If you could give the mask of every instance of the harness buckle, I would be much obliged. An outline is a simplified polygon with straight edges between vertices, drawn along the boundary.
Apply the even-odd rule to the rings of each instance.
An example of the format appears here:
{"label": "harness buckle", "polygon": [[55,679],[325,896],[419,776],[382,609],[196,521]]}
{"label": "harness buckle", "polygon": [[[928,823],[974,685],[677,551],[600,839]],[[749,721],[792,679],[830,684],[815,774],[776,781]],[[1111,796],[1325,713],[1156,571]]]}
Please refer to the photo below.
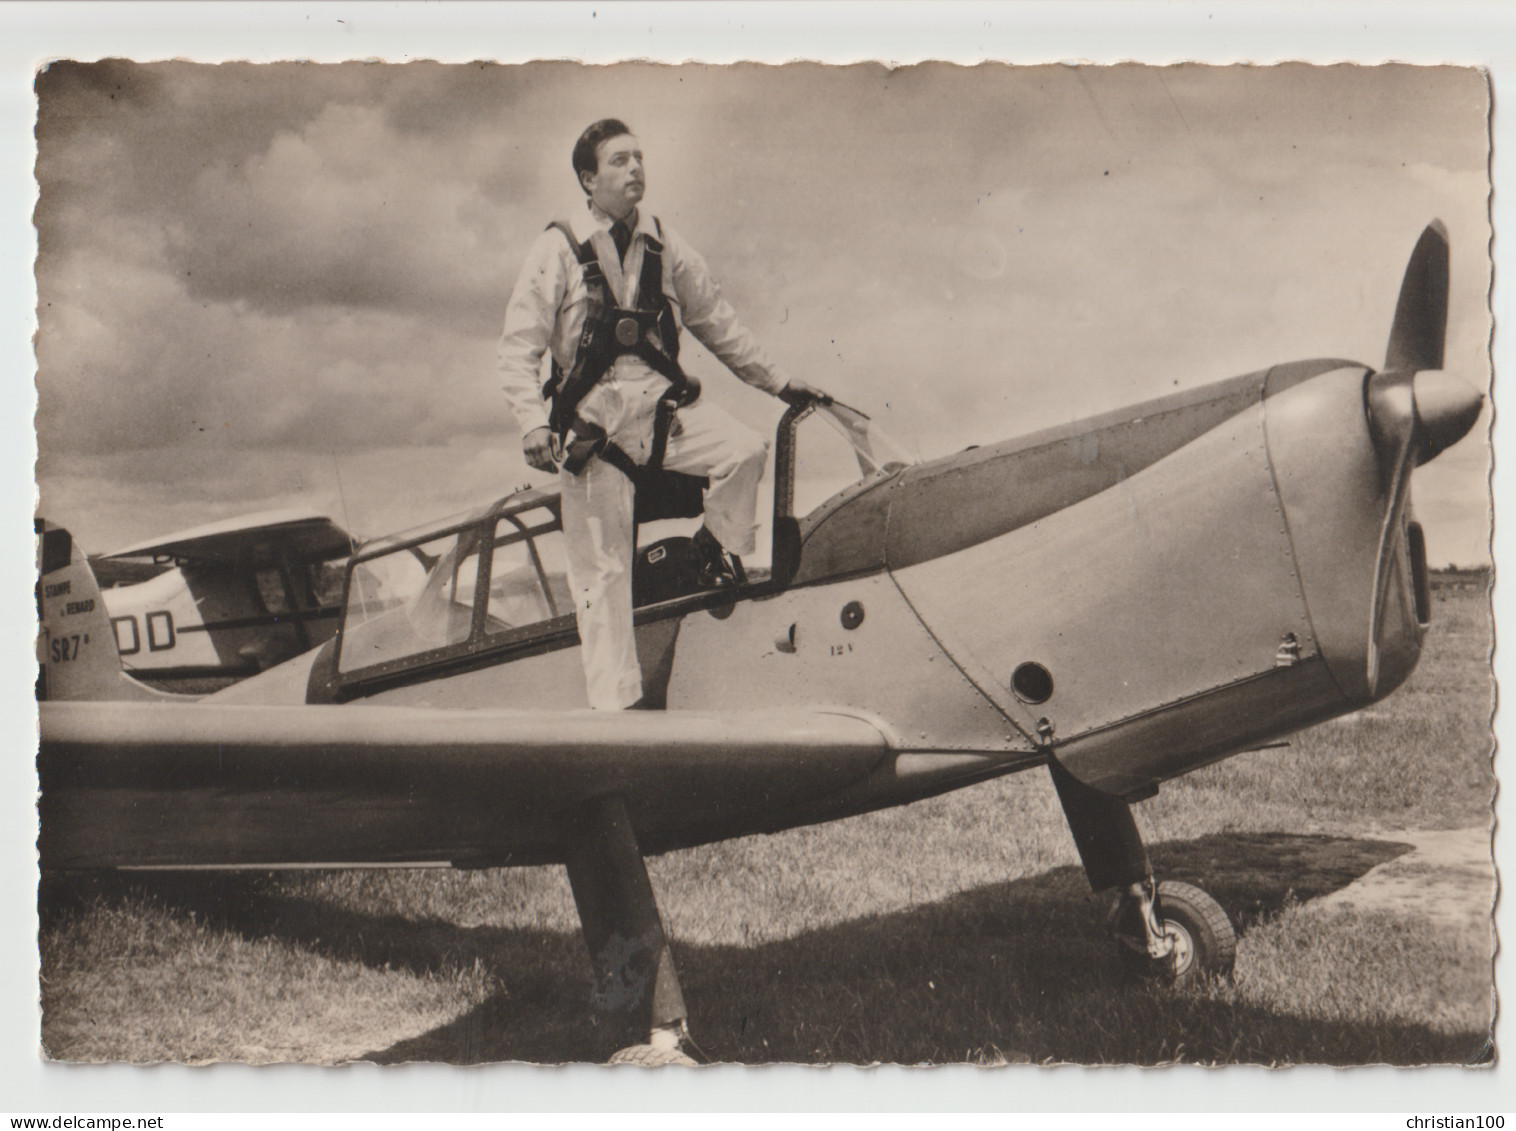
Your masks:
{"label": "harness buckle", "polygon": [[624,347],[631,347],[637,342],[639,335],[639,323],[634,317],[622,317],[615,324],[614,333],[617,343]]}

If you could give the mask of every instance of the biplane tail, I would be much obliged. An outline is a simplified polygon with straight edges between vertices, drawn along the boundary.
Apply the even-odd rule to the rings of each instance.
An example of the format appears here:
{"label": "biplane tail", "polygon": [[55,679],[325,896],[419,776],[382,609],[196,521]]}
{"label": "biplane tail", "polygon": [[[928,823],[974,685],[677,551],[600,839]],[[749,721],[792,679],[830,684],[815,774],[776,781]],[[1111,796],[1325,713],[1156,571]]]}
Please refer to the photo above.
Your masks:
{"label": "biplane tail", "polygon": [[38,518],[35,523],[39,547],[39,578],[36,595],[39,615],[37,696],[39,700],[148,700],[173,697],[155,691],[129,677],[123,669],[111,620],[92,569],[67,529]]}

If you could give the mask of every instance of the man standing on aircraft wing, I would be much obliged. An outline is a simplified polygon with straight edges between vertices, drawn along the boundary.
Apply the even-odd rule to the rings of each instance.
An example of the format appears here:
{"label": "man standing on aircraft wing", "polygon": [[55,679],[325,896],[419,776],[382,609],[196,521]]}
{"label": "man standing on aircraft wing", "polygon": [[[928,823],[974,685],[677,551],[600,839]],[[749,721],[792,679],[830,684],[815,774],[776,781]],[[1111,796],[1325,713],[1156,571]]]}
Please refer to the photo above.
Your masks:
{"label": "man standing on aircraft wing", "polygon": [[[525,460],[539,471],[559,470],[563,525],[589,702],[596,709],[625,709],[643,696],[632,621],[631,569],[634,550],[634,476],[649,466],[707,478],[703,525],[694,537],[703,561],[701,582],[714,587],[736,583],[727,556],[754,552],[757,493],[768,442],[714,405],[698,400],[699,386],[678,367],[678,338],[681,324],[745,382],[793,402],[825,396],[799,380],[787,380],[742,326],[700,256],[672,230],[638,208],[645,189],[642,147],[623,122],[605,118],[586,129],[572,151],[573,168],[587,199],[584,213],[549,225],[529,253],[508,304],[498,361],[503,388],[523,435]],[[551,353],[551,379],[539,385],[543,353]]]}

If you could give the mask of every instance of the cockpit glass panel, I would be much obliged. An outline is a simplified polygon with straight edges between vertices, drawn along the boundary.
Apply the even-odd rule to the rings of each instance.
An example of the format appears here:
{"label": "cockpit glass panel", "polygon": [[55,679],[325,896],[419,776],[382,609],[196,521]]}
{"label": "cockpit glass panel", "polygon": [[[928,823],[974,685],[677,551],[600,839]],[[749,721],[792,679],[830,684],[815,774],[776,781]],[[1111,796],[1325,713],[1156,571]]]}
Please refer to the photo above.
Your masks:
{"label": "cockpit glass panel", "polygon": [[307,568],[309,579],[309,586],[314,606],[323,609],[328,609],[337,605],[341,599],[345,567],[345,562],[339,561],[312,562]]}
{"label": "cockpit glass panel", "polygon": [[486,510],[461,531],[420,542],[397,543],[393,538],[371,545],[354,566],[340,644],[339,672],[357,672],[454,647],[477,648],[489,637],[507,634],[532,638],[531,627],[574,614],[566,576],[566,557],[560,523],[551,505],[539,505],[493,517]]}
{"label": "cockpit glass panel", "polygon": [[523,529],[533,534],[558,528],[558,521],[553,511],[546,507],[534,507],[513,514],[509,520],[502,521],[497,532],[497,538],[506,538],[519,529]]}
{"label": "cockpit glass panel", "polygon": [[255,572],[254,576],[259,598],[265,612],[272,614],[281,614],[289,611],[287,597],[282,577],[276,568],[265,568]]}
{"label": "cockpit glass panel", "polygon": [[862,413],[843,404],[817,405],[816,411],[801,422],[796,447],[796,471],[793,508],[796,515],[805,515],[838,493],[862,481],[891,473],[919,460]]}
{"label": "cockpit glass panel", "polygon": [[[287,578],[294,592],[296,606],[302,611],[335,604],[340,598],[343,568],[341,563],[306,562],[291,565]],[[277,567],[268,567],[255,571],[254,577],[259,598],[265,612],[272,614],[290,613],[289,590],[285,587],[286,575]]]}
{"label": "cockpit glass panel", "polygon": [[376,617],[419,592],[427,577],[426,565],[420,556],[409,551],[397,551],[381,557],[358,563],[353,570],[345,617],[346,626],[353,627]]}
{"label": "cockpit glass panel", "polygon": [[[514,521],[502,520],[497,527],[491,574],[485,631],[490,634],[512,631],[571,613],[572,609],[566,574],[566,562],[561,531],[550,525],[556,522],[549,513],[537,515],[519,515]],[[538,526],[529,524],[534,517],[540,520]]]}
{"label": "cockpit glass panel", "polygon": [[568,581],[566,549],[561,529],[547,536],[537,536],[533,541],[547,585],[554,616],[574,614],[574,605]]}
{"label": "cockpit glass panel", "polygon": [[869,477],[881,471],[886,471],[916,463],[918,459],[876,425],[866,414],[834,401],[831,405],[818,405],[818,417],[844,438],[852,450],[862,476]]}
{"label": "cockpit glass panel", "polygon": [[553,615],[525,542],[497,547],[494,556],[487,611],[486,632],[494,634],[548,619]]}

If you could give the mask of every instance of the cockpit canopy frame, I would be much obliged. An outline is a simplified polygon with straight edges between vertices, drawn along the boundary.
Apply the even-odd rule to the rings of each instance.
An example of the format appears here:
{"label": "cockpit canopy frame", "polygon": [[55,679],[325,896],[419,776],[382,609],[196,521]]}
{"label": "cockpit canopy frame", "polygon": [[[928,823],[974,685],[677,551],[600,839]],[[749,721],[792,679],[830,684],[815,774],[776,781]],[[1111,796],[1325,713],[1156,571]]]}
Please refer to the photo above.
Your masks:
{"label": "cockpit canopy frame", "polygon": [[[343,591],[343,621],[335,637],[332,670],[337,698],[350,698],[421,678],[503,662],[520,654],[576,645],[576,623],[561,544],[561,505],[557,490],[527,487],[468,513],[368,542],[348,559]],[[789,586],[799,566],[803,526],[793,513],[797,427],[817,405],[790,406],[779,422],[776,436],[772,566],[769,570],[753,569],[739,592],[674,588],[674,597],[647,600],[633,609],[636,624],[775,593]],[[898,461],[874,467],[871,438],[886,439],[853,422],[853,435],[839,428],[854,447],[866,483],[891,478],[903,465]],[[385,564],[425,570],[425,580],[388,592],[380,575]],[[656,547],[678,550],[676,538],[639,549],[639,556],[661,561]],[[514,618],[535,600],[540,616],[519,622]],[[508,573],[496,560],[505,553],[515,553]],[[646,589],[666,597],[667,585]],[[639,559],[638,569],[653,568]]]}

